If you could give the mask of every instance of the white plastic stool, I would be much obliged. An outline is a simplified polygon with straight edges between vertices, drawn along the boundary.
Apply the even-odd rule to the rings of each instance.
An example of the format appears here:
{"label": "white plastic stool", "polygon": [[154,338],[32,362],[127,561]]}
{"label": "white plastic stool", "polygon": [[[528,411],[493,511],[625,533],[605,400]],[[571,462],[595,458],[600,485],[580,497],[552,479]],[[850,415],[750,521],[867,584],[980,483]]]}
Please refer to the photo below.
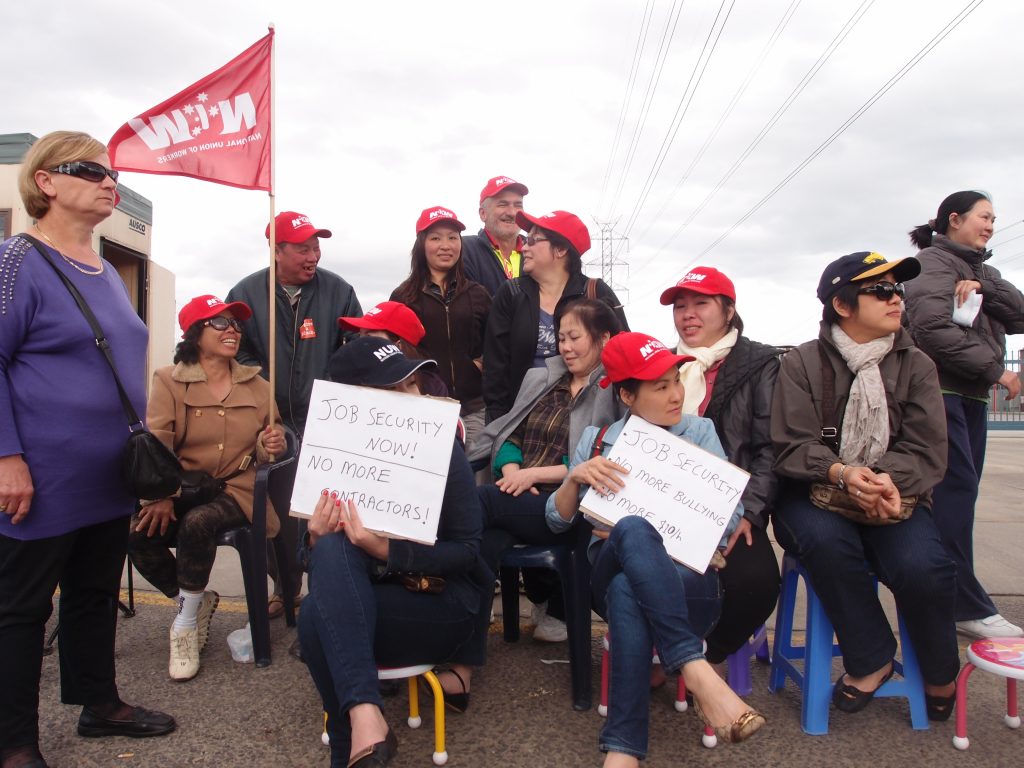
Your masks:
{"label": "white plastic stool", "polygon": [[956,697],[956,731],[952,742],[958,750],[966,750],[969,746],[969,740],[967,736],[967,691],[968,681],[975,667],[1006,678],[1007,688],[1007,705],[1004,721],[1008,727],[1015,729],[1020,727],[1021,719],[1018,713],[1017,691],[1016,684],[1017,680],[1024,680],[1024,638],[978,639],[967,648],[967,661],[957,678]]}

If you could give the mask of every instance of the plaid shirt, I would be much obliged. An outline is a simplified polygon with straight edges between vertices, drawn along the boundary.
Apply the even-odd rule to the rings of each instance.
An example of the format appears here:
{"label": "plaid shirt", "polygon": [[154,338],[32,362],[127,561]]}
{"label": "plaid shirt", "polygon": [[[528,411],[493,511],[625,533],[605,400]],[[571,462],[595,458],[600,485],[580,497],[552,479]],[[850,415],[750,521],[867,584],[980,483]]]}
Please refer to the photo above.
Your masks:
{"label": "plaid shirt", "polygon": [[[569,419],[572,403],[570,388],[571,374],[565,374],[552,389],[541,397],[527,416],[510,436],[509,441],[518,446],[523,454],[522,468],[566,464],[569,451]],[[554,491],[559,483],[538,485],[540,491]]]}

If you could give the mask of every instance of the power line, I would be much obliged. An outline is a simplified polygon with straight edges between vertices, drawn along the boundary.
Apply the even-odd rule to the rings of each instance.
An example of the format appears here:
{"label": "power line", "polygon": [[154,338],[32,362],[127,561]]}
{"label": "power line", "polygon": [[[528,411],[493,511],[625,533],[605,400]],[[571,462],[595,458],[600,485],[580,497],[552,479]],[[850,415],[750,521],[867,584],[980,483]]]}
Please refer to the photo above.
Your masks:
{"label": "power line", "polygon": [[792,0],[741,85],[736,91],[714,127],[693,159],[644,231],[639,235],[641,241],[661,216],[690,176],[718,135],[721,129],[746,91],[791,20],[802,0]]}
{"label": "power line", "polygon": [[1018,220],[1012,223],[997,230],[995,230],[994,234],[999,234],[1007,230],[1017,226],[1024,223],[1024,219]]}
{"label": "power line", "polygon": [[[718,22],[727,1],[722,0],[705,42],[674,115],[668,131],[663,139],[654,163],[642,188],[641,194],[633,208],[625,228],[625,234],[627,237],[649,194],[673,143],[705,73],[733,9],[736,0],[730,0],[729,8],[719,27]],[[715,35],[714,43],[708,48],[712,35]],[[714,34],[717,25],[717,36]]]}
{"label": "power line", "polygon": [[641,113],[634,130],[626,156],[624,164],[609,211],[613,211],[618,204],[627,177],[640,142],[640,137],[645,127],[654,95],[657,89],[667,56],[668,49],[671,45],[683,6],[683,0],[673,0],[673,4],[669,11],[663,31],[658,51],[641,108]]}
{"label": "power line", "polygon": [[632,95],[647,33],[653,13],[653,0],[647,0],[634,51],[633,60],[628,78],[621,108],[600,194],[598,209],[602,207],[615,158]]}
{"label": "power line", "polygon": [[994,249],[994,248],[1002,246],[1006,243],[1011,242],[1018,239],[1024,238],[1024,233],[998,242],[991,245],[990,248]]}
{"label": "power line", "polygon": [[972,0],[938,33],[909,60],[881,87],[849,117],[826,139],[729,228],[699,253],[684,268],[691,266],[717,247],[791,181],[808,165],[824,151],[917,65],[932,50],[965,20],[985,0]]}

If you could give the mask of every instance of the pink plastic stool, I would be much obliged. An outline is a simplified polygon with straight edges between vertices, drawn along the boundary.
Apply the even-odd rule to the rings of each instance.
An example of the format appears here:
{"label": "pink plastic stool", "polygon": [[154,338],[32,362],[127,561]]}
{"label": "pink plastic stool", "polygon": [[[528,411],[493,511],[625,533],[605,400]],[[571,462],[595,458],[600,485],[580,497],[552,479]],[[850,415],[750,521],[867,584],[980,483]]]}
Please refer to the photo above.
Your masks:
{"label": "pink plastic stool", "polygon": [[1016,682],[1024,679],[1024,638],[1005,638],[1000,640],[987,639],[974,641],[967,649],[967,661],[957,678],[956,699],[956,734],[953,738],[953,744],[957,749],[966,750],[969,746],[967,735],[967,692],[968,680],[975,668],[983,670],[1006,678],[1007,688],[1007,710],[1004,720],[1007,726],[1015,729],[1020,727],[1021,720],[1018,714],[1017,689]]}

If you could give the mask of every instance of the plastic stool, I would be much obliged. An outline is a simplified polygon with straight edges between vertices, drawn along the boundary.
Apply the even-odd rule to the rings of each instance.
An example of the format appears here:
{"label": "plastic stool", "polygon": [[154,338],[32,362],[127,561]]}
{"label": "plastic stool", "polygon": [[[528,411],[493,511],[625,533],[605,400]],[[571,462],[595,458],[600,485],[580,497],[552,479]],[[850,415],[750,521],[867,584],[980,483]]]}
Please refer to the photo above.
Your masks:
{"label": "plastic stool", "polygon": [[[839,645],[833,643],[834,629],[812,587],[805,570],[795,558],[786,553],[782,566],[782,580],[768,691],[775,693],[783,688],[787,677],[791,678],[800,690],[802,699],[801,726],[804,732],[813,735],[827,735],[832,689],[831,670],[833,657],[842,655]],[[902,661],[894,660],[895,671],[903,678],[890,680],[877,690],[875,697],[905,697],[908,701],[913,729],[921,730],[929,728],[925,702],[923,678],[902,617],[898,615]],[[799,578],[804,580],[807,594],[805,646],[793,646],[792,641],[793,623]],[[802,668],[793,662],[803,660]]]}
{"label": "plastic stool", "polygon": [[755,633],[751,639],[736,651],[728,656],[728,684],[736,694],[741,697],[749,696],[752,691],[752,683],[750,671],[750,661],[753,656],[763,663],[771,662],[767,640],[767,630],[763,624]]}
{"label": "plastic stool", "polygon": [[1024,638],[1005,638],[1000,640],[989,639],[977,640],[968,647],[966,654],[968,659],[957,679],[956,700],[956,731],[952,742],[958,750],[966,750],[969,746],[969,740],[967,736],[967,693],[968,681],[975,667],[1006,678],[1007,690],[1007,703],[1004,721],[1008,727],[1015,729],[1020,728],[1021,720],[1018,713],[1017,690],[1017,680],[1024,680]]}
{"label": "plastic stool", "polygon": [[[444,692],[433,670],[434,665],[425,664],[394,668],[378,668],[378,680],[408,679],[409,695],[409,716],[407,721],[410,728],[419,728],[423,722],[419,712],[418,689],[417,678],[422,676],[432,690],[434,697],[435,750],[432,757],[434,765],[443,766],[448,762],[448,755],[445,746]],[[324,729],[322,735],[322,743],[329,746],[329,737],[327,731],[327,713],[324,713]]]}

